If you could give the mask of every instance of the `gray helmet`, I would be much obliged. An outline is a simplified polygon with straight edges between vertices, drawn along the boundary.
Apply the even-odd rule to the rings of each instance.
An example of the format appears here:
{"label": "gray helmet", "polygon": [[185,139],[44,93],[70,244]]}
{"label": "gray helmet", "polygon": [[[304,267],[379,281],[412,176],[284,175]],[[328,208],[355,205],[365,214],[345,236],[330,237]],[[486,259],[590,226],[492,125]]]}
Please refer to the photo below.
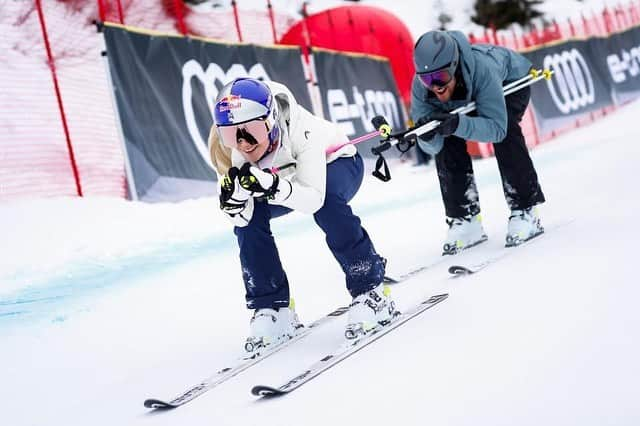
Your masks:
{"label": "gray helmet", "polygon": [[429,31],[421,36],[416,43],[414,47],[414,61],[417,73],[426,73],[441,69],[446,67],[453,74],[459,62],[459,53],[457,44],[451,35],[444,31]]}

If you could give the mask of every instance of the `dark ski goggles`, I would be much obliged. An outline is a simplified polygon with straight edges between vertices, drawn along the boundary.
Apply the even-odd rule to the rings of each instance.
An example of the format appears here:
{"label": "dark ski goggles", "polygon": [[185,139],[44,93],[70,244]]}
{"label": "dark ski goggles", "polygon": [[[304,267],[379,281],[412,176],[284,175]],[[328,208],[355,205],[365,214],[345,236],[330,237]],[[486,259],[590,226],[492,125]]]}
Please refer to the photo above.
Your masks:
{"label": "dark ski goggles", "polygon": [[451,81],[453,77],[453,73],[449,66],[435,71],[418,73],[417,74],[420,80],[427,88],[431,88],[435,86],[442,87],[446,85]]}
{"label": "dark ski goggles", "polygon": [[221,138],[224,145],[230,148],[236,148],[237,144],[241,139],[252,145],[269,142],[269,135],[270,129],[268,124],[264,117],[258,119],[235,125],[221,126],[217,126]]}

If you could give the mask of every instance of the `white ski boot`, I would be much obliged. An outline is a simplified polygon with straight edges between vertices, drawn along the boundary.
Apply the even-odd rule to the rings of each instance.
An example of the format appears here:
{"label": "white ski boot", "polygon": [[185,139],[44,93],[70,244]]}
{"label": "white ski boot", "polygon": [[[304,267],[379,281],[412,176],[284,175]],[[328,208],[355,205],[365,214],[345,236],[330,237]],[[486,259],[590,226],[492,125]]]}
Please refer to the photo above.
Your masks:
{"label": "white ski boot", "polygon": [[253,355],[259,352],[270,345],[276,345],[293,337],[302,326],[292,306],[290,307],[276,309],[266,308],[255,310],[254,314],[250,322],[250,337],[247,338],[245,345],[246,352]]}
{"label": "white ski boot", "polygon": [[483,229],[481,215],[479,214],[456,218],[446,219],[449,226],[448,234],[443,245],[443,255],[454,255],[465,249],[472,247],[487,240],[487,236]]}
{"label": "white ski boot", "polygon": [[509,219],[505,247],[512,247],[517,246],[543,233],[544,229],[541,223],[538,213],[537,208],[531,206],[530,208],[521,210],[512,210]]}
{"label": "white ski boot", "polygon": [[386,325],[396,316],[400,314],[395,308],[395,304],[390,295],[390,289],[382,283],[375,288],[353,298],[349,308],[349,315],[345,335],[346,339],[356,339],[361,337],[378,327]]}

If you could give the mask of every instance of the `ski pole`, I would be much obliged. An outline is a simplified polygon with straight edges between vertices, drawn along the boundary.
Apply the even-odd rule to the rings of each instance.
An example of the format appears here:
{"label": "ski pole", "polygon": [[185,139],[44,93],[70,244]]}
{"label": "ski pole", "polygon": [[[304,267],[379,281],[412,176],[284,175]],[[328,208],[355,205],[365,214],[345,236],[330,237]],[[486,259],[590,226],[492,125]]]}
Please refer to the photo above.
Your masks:
{"label": "ski pole", "polygon": [[[392,129],[383,116],[375,116],[372,120],[372,124],[376,130],[347,141],[330,146],[326,150],[326,154],[330,154],[335,152],[347,145],[354,145],[378,137],[383,138],[380,145],[372,148],[372,152],[379,157],[374,174],[381,179],[386,181],[390,179],[386,162],[382,156],[383,152],[403,141],[412,141],[418,137],[436,128],[441,122],[437,120],[433,120],[419,127],[392,134]],[[520,79],[503,86],[503,94],[506,96],[538,81],[544,78],[550,80],[553,71],[532,69],[530,73]],[[477,107],[474,101],[466,105],[451,111],[452,114],[466,114],[472,111]],[[271,168],[270,170],[275,173],[290,167],[295,166],[295,163],[290,163],[278,168]],[[378,163],[380,163],[380,167],[385,166],[387,176],[381,175],[378,171]]]}
{"label": "ski pole", "polygon": [[[353,145],[378,137],[388,138],[391,134],[391,128],[382,116],[376,116],[372,121],[377,130],[358,137],[348,141],[330,146],[325,151],[327,155],[337,151],[344,146],[352,144]],[[297,163],[289,163],[279,167],[272,167],[267,169],[273,173],[277,173],[290,167],[294,167]]]}
{"label": "ski pole", "polygon": [[[347,145],[353,145],[378,137],[388,138],[391,134],[391,128],[385,120],[384,123],[380,123],[379,127],[374,125],[376,129],[374,131],[345,142],[333,145],[327,148],[326,153],[330,154],[335,152]],[[375,116],[373,120],[381,116]]]}
{"label": "ski pole", "polygon": [[[374,138],[380,136],[388,140],[391,135],[391,128],[382,116],[377,116],[372,119],[372,122],[376,130],[374,131],[345,142],[333,145],[327,148],[326,153],[330,154],[349,144],[354,145]],[[506,97],[509,92],[506,90],[511,90],[519,84],[532,79],[534,77],[530,74],[520,79],[505,85],[503,89]],[[471,102],[471,103],[463,107],[456,109],[451,113],[466,113],[472,111],[475,107],[475,102]],[[430,125],[434,125],[434,129],[441,122],[435,121],[435,120],[413,130],[416,131],[420,130]],[[432,128],[427,128],[425,132],[432,130]],[[517,87],[518,90],[523,87]]]}
{"label": "ski pole", "polygon": [[[554,71],[550,70],[542,70],[532,69],[525,77],[510,83],[503,87],[503,91],[504,97],[533,84],[534,83],[543,79],[549,80]],[[393,146],[397,145],[397,144],[402,141],[397,139],[408,139],[410,140],[429,132],[439,126],[441,122],[437,120],[433,120],[414,129],[410,129],[403,134],[398,134],[394,141],[390,141],[390,145]],[[450,114],[467,114],[476,109],[476,103],[474,101],[453,110]]]}
{"label": "ski pole", "polygon": [[[375,176],[383,181],[389,181],[391,178],[388,166],[382,154],[385,151],[402,142],[408,142],[410,145],[404,152],[417,143],[417,137],[434,130],[442,123],[437,120],[433,120],[416,128],[411,128],[401,132],[391,134],[382,140],[380,145],[372,148],[372,153],[378,156],[373,174]],[[513,82],[506,84],[503,88],[503,96],[506,96],[534,83],[542,79],[550,80],[554,71],[547,69],[531,69],[527,75]],[[475,101],[451,111],[451,114],[466,114],[476,109],[476,104]],[[376,119],[380,122],[384,122],[384,117],[375,117],[372,121],[373,125],[377,128]],[[385,172],[380,172],[383,167]]]}
{"label": "ski pole", "polygon": [[[379,136],[386,138],[391,135],[391,127],[385,118],[380,115],[376,115],[371,121],[377,130],[347,141],[339,144],[332,145],[326,149],[327,155],[332,154],[344,146],[352,145],[372,139]],[[295,167],[296,163],[288,163],[279,167],[272,167],[268,170],[273,173],[277,173],[283,170],[285,170],[291,167]]]}

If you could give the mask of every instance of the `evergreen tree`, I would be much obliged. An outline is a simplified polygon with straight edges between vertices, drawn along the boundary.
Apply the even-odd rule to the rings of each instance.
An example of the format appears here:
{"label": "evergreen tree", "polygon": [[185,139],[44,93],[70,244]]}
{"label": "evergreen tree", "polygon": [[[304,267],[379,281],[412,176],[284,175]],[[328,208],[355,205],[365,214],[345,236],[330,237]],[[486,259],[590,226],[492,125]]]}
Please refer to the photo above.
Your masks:
{"label": "evergreen tree", "polygon": [[443,0],[436,0],[433,5],[434,10],[437,15],[437,19],[439,23],[439,30],[446,30],[449,23],[453,21],[451,15],[446,12],[444,7]]}
{"label": "evergreen tree", "polygon": [[516,23],[524,27],[529,27],[533,19],[543,16],[542,12],[535,9],[534,7],[544,2],[542,0],[476,0],[474,7],[476,15],[471,17],[472,21],[480,25],[487,27],[493,27],[496,29],[503,29],[514,23]]}

